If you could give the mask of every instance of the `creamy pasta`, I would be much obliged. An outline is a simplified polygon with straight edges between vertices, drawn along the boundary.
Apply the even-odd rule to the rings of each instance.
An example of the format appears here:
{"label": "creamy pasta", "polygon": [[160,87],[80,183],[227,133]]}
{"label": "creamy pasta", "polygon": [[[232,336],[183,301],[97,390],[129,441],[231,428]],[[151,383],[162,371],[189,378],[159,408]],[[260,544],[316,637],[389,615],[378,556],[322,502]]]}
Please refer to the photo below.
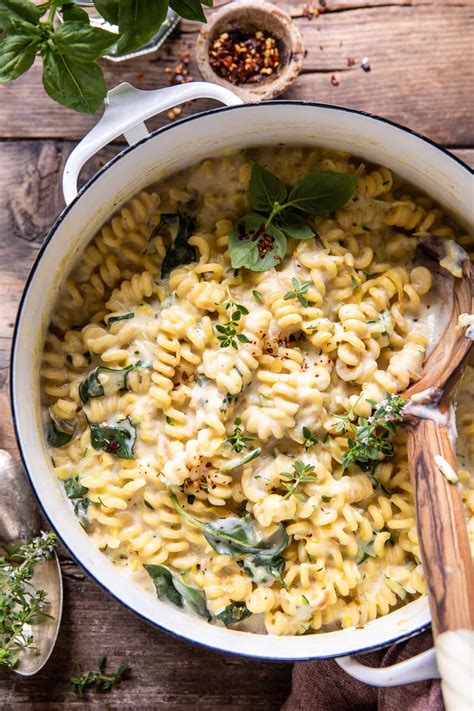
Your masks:
{"label": "creamy pasta", "polygon": [[[245,151],[204,161],[140,193],[116,214],[90,243],[64,285],[46,338],[41,376],[53,463],[77,514],[100,550],[137,583],[213,622],[267,634],[294,635],[364,624],[425,593],[404,435],[389,419],[398,397],[415,379],[442,323],[432,272],[416,261],[415,246],[428,233],[468,246],[470,240],[430,198],[416,194],[386,168],[370,167],[345,153],[302,147],[282,147]],[[232,268],[228,242],[236,221],[249,210],[247,191],[252,162],[265,166],[289,187],[314,169],[356,175],[358,187],[347,203],[329,214],[309,215],[308,224],[317,236],[307,239],[289,239],[287,257],[263,272]],[[350,460],[351,439],[361,422],[371,424],[382,409],[392,430],[374,457]],[[463,487],[467,515],[471,518],[474,505],[464,446],[458,486]],[[473,434],[469,398],[462,408],[461,435]]]}

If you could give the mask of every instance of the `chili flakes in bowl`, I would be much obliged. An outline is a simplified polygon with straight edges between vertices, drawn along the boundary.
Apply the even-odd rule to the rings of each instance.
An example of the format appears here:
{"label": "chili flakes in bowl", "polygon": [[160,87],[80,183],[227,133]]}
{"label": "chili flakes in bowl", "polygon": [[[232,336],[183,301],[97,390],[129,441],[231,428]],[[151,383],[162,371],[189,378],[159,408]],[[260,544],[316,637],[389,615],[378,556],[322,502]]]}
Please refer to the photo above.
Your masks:
{"label": "chili flakes in bowl", "polygon": [[222,33],[210,44],[208,52],[210,65],[218,75],[233,84],[258,83],[267,77],[276,74],[281,66],[280,50],[278,41],[272,34],[259,30],[252,33],[245,33],[239,30],[231,30]]}

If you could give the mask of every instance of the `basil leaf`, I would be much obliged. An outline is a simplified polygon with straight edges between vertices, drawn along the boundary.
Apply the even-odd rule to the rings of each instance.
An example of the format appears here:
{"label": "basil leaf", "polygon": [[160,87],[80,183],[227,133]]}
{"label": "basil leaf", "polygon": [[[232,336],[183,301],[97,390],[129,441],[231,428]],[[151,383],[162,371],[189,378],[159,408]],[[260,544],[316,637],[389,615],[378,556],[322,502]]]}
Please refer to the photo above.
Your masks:
{"label": "basil leaf", "polygon": [[61,8],[61,14],[64,22],[80,22],[85,24],[89,24],[89,16],[87,12],[79,7],[74,3],[70,2],[68,3],[64,3]]}
{"label": "basil leaf", "polygon": [[275,202],[283,203],[287,195],[287,190],[284,184],[280,180],[264,167],[254,162],[251,169],[251,173],[248,188],[248,195],[251,206],[257,211],[270,212],[273,207]]}
{"label": "basil leaf", "polygon": [[18,29],[18,23],[27,23],[36,25],[45,11],[45,6],[37,6],[28,0],[2,0],[0,4],[0,31],[9,31],[14,23]]}
{"label": "basil leaf", "polygon": [[[127,389],[126,381],[128,374],[136,366],[132,365],[121,369],[115,369],[104,367],[98,367],[92,370],[84,380],[79,384],[79,394],[83,403],[86,404],[91,398],[98,397],[105,395],[112,395],[116,393]],[[101,382],[100,377],[102,375],[107,376],[107,382]]]}
{"label": "basil leaf", "polygon": [[50,446],[55,447],[61,447],[68,443],[72,439],[75,429],[75,423],[65,420],[53,418],[50,414],[50,421],[48,426],[47,441]]}
{"label": "basil leaf", "polygon": [[331,212],[345,205],[356,189],[358,181],[356,177],[348,174],[331,171],[313,171],[302,178],[291,191],[288,197],[288,205],[309,214],[317,215]]}
{"label": "basil leaf", "polygon": [[119,25],[119,9],[120,3],[116,0],[94,0],[94,4],[97,10],[104,19],[109,23],[113,25]]}
{"label": "basil leaf", "polygon": [[285,560],[280,555],[266,560],[262,560],[257,556],[254,558],[246,558],[238,562],[238,565],[244,569],[251,579],[256,585],[265,584],[277,580],[283,584],[282,577],[282,573],[285,567]]}
{"label": "basil leaf", "polygon": [[244,602],[239,601],[231,603],[218,614],[216,615],[216,619],[221,621],[227,627],[248,618],[252,614]]}
{"label": "basil leaf", "polygon": [[233,515],[208,522],[203,522],[187,512],[181,507],[175,494],[170,493],[170,498],[177,511],[191,523],[202,531],[206,539],[215,550],[223,555],[238,556],[249,554],[258,554],[259,562],[267,561],[280,553],[287,547],[289,539],[284,526],[280,523],[274,533],[266,539],[260,538],[255,528],[254,521],[249,514],[241,518]]}
{"label": "basil leaf", "polygon": [[196,21],[206,23],[207,21],[201,6],[201,2],[198,0],[170,0],[169,3],[170,7],[181,17],[192,21]]}
{"label": "basil leaf", "polygon": [[26,32],[19,34],[7,35],[0,40],[0,83],[4,83],[15,79],[29,69],[32,65],[39,50],[40,38],[34,36],[31,32]]}
{"label": "basil leaf", "polygon": [[171,244],[167,251],[165,258],[162,265],[161,278],[168,276],[171,271],[176,267],[194,262],[197,258],[195,248],[188,243],[188,239],[192,235],[195,225],[195,221],[192,217],[179,213],[174,214],[162,214],[160,224],[153,234],[153,236],[160,233],[163,227],[163,223],[168,226],[168,229],[171,236]]}
{"label": "basil leaf", "polygon": [[118,458],[127,459],[133,458],[133,449],[136,438],[136,430],[129,417],[119,421],[116,426],[102,425],[98,423],[88,422],[91,433],[91,444],[97,450],[102,450],[108,453],[112,454]]}
{"label": "basil leaf", "polygon": [[63,56],[70,57],[75,62],[85,62],[94,61],[102,56],[106,50],[116,43],[118,36],[97,27],[93,27],[82,22],[73,21],[60,24],[55,31],[53,37],[54,44],[58,52]]}
{"label": "basil leaf", "polygon": [[256,448],[250,451],[245,454],[230,461],[230,462],[219,470],[223,473],[228,472],[240,467],[258,457],[261,453],[261,448]]}
{"label": "basil leaf", "polygon": [[305,240],[313,238],[315,236],[315,232],[302,215],[299,215],[288,210],[283,210],[278,215],[276,219],[276,224],[288,237],[299,240]]}
{"label": "basil leaf", "polygon": [[130,52],[144,45],[155,35],[166,18],[168,6],[168,0],[120,0],[118,21],[120,36],[117,45],[116,53],[118,55]]}
{"label": "basil leaf", "polygon": [[118,322],[124,320],[128,320],[134,318],[135,314],[132,312],[128,312],[128,313],[116,315],[106,316],[105,319],[106,324],[109,325],[112,323]]}
{"label": "basil leaf", "polygon": [[88,522],[88,509],[90,501],[89,502],[88,493],[89,489],[81,484],[77,476],[75,477],[64,481],[64,489],[73,506],[74,512],[83,528],[87,528]]}
{"label": "basil leaf", "polygon": [[228,244],[232,267],[235,269],[245,267],[253,271],[263,271],[278,266],[286,254],[287,244],[286,236],[279,228],[272,224],[265,228],[265,218],[255,213],[251,213],[239,219],[232,230]]}
{"label": "basil leaf", "polygon": [[183,602],[187,603],[191,609],[201,616],[209,620],[211,617],[207,608],[205,593],[201,590],[188,584],[178,575],[165,566],[161,565],[149,565],[145,564],[144,567],[152,579],[155,586],[156,594],[159,599],[164,596],[174,604],[183,608]]}
{"label": "basil leaf", "polygon": [[86,113],[93,113],[99,109],[107,92],[107,88],[102,71],[98,65],[92,62],[79,61],[48,46],[43,52],[43,84],[46,91],[52,99],[69,108]]}

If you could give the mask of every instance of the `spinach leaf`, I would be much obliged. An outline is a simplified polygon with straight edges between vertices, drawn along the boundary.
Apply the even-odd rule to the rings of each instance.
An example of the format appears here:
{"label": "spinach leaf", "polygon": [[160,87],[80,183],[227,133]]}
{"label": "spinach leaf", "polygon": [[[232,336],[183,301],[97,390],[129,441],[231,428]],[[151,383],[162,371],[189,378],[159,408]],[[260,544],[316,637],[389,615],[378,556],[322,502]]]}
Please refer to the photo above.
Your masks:
{"label": "spinach leaf", "polygon": [[[127,389],[127,377],[129,372],[137,366],[131,365],[121,369],[114,369],[100,366],[93,369],[83,381],[79,384],[79,394],[83,403],[86,404],[91,398],[98,397],[105,395],[112,395],[116,393]],[[101,382],[100,376],[106,376],[105,382]]]}
{"label": "spinach leaf", "polygon": [[286,236],[279,228],[272,224],[265,224],[265,217],[256,213],[251,213],[240,218],[235,225],[229,238],[229,252],[233,269],[245,267],[255,271],[265,271],[279,265],[286,254],[287,244]]}
{"label": "spinach leaf", "polygon": [[88,522],[88,509],[90,501],[89,502],[88,493],[89,489],[81,484],[77,476],[75,477],[64,481],[64,489],[73,506],[74,512],[83,528],[87,528]]}
{"label": "spinach leaf", "polygon": [[284,184],[280,180],[264,167],[256,163],[252,165],[248,188],[248,197],[251,205],[255,210],[265,212],[270,212],[273,208],[275,202],[282,203],[287,196],[287,190]]}
{"label": "spinach leaf", "polygon": [[134,457],[133,449],[136,439],[136,430],[129,417],[118,421],[116,426],[105,426],[98,423],[88,422],[91,433],[91,443],[94,449],[101,450],[123,459],[130,459]]}
{"label": "spinach leaf", "polygon": [[117,49],[116,51],[118,55],[130,52],[144,45],[156,34],[167,15],[168,4],[168,0],[120,0],[119,4],[118,21],[120,37],[117,43]]}
{"label": "spinach leaf", "polygon": [[194,517],[181,507],[175,494],[170,493],[171,500],[177,511],[191,523],[202,531],[206,539],[213,548],[221,554],[235,557],[255,553],[258,557],[258,564],[269,561],[280,553],[287,547],[289,539],[284,526],[280,523],[274,533],[266,539],[262,539],[256,531],[254,521],[249,513],[242,517],[232,515],[225,518],[216,519],[210,522],[204,522]]}
{"label": "spinach leaf", "polygon": [[105,317],[105,321],[107,325],[124,320],[129,320],[133,318],[134,318],[135,314],[134,312],[129,312],[127,313],[107,316]]}
{"label": "spinach leaf", "polygon": [[195,224],[194,218],[180,213],[174,214],[162,214],[160,224],[154,234],[158,234],[162,231],[163,224],[167,225],[171,238],[171,244],[167,251],[165,258],[162,265],[161,278],[165,278],[175,267],[191,263],[197,260],[195,248],[188,244],[188,240],[194,230]]}
{"label": "spinach leaf", "polygon": [[52,99],[69,108],[86,113],[93,113],[99,109],[108,91],[102,71],[98,65],[91,61],[78,60],[73,56],[61,52],[53,45],[52,47],[48,44],[42,49],[43,65],[43,84],[46,91]]}
{"label": "spinach leaf", "polygon": [[181,576],[175,573],[165,566],[161,565],[143,565],[154,582],[156,593],[158,598],[165,596],[174,604],[183,608],[183,602],[187,603],[191,609],[201,616],[209,620],[211,617],[207,608],[205,593],[201,590],[186,583]]}
{"label": "spinach leaf", "polygon": [[23,31],[21,30],[15,30],[15,34],[9,34],[3,37],[0,41],[0,83],[4,83],[15,79],[30,68],[34,62],[41,40],[41,38],[27,30]]}
{"label": "spinach leaf", "polygon": [[216,615],[216,619],[221,621],[227,627],[248,618],[252,614],[243,601],[230,603],[226,608]]}
{"label": "spinach leaf", "polygon": [[299,240],[305,240],[313,238],[316,235],[314,231],[302,215],[299,215],[289,210],[283,210],[277,217],[275,221],[277,225],[286,235],[288,237]]}
{"label": "spinach leaf", "polygon": [[48,426],[47,439],[48,444],[53,447],[61,447],[68,443],[73,437],[75,429],[75,423],[65,420],[55,418],[50,415],[50,421]]}
{"label": "spinach leaf", "polygon": [[288,206],[312,215],[317,215],[331,212],[341,207],[349,200],[356,188],[358,182],[357,177],[344,173],[317,170],[310,173],[297,182],[288,197]]}
{"label": "spinach leaf", "polygon": [[280,556],[276,556],[267,560],[257,556],[253,558],[248,558],[238,561],[238,565],[242,567],[256,585],[265,584],[277,580],[283,584],[282,573],[285,567],[285,560]]}
{"label": "spinach leaf", "polygon": [[224,473],[234,470],[239,467],[240,467],[258,457],[261,453],[261,448],[257,447],[241,456],[233,459],[226,465],[219,470]]}

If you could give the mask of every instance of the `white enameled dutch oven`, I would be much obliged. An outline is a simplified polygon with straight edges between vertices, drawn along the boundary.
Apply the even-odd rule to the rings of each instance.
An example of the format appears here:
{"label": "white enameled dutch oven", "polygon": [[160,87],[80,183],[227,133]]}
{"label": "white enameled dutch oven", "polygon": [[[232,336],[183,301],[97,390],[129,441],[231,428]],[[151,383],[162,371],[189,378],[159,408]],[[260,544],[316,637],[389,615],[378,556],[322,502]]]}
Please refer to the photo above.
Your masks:
{"label": "white enameled dutch oven", "polygon": [[[472,194],[471,172],[462,162],[428,140],[386,120],[355,111],[316,103],[279,101],[245,105],[225,88],[205,83],[194,83],[145,92],[123,83],[109,93],[104,116],[72,153],[66,165],[63,184],[67,206],[49,233],[33,267],[24,292],[15,329],[11,375],[12,405],[19,448],[33,487],[50,522],[72,554],[93,578],[126,606],[156,626],[221,651],[274,660],[297,660],[336,657],[345,670],[367,683],[386,686],[438,677],[434,649],[390,668],[377,670],[360,665],[349,655],[377,648],[413,635],[430,626],[428,602],[424,597],[362,627],[306,636],[282,637],[258,635],[212,626],[158,599],[126,579],[98,549],[80,526],[52,468],[40,422],[39,367],[42,345],[52,308],[62,282],[91,238],[120,206],[147,185],[209,156],[250,146],[285,144],[313,145],[343,150],[390,168],[439,202],[463,223],[469,223]],[[149,134],[143,122],[151,116],[189,100],[208,96],[227,106],[189,117]],[[108,164],[77,194],[77,177],[85,161],[122,133],[131,144]]]}

